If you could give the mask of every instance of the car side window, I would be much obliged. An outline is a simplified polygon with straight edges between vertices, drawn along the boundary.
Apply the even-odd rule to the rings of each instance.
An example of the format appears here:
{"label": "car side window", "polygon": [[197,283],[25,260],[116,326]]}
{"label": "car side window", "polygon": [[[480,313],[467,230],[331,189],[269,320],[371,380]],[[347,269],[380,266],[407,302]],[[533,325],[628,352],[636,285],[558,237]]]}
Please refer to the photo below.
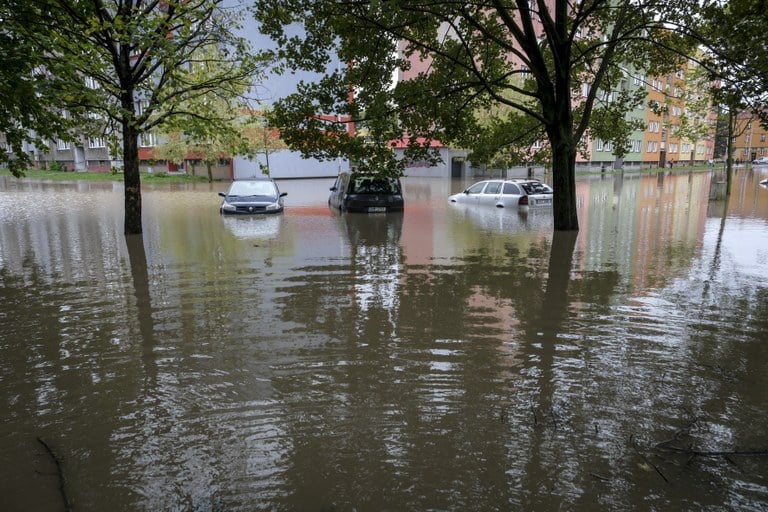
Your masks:
{"label": "car side window", "polygon": [[497,194],[500,192],[502,184],[501,182],[490,182],[486,188],[484,192],[486,194]]}
{"label": "car side window", "polygon": [[480,182],[468,188],[466,191],[469,194],[477,194],[481,193],[486,184],[486,182]]}
{"label": "car side window", "polygon": [[506,183],[504,184],[503,193],[506,195],[521,195],[520,190],[516,184],[512,183]]}

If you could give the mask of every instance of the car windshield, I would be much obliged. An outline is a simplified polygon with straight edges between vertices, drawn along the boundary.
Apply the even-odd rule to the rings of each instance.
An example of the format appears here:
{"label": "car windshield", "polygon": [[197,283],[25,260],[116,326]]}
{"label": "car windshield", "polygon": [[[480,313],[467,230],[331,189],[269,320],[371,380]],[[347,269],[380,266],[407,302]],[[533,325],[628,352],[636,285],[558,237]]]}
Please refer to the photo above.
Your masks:
{"label": "car windshield", "polygon": [[228,193],[229,196],[275,196],[276,194],[274,185],[269,181],[242,181],[240,182],[233,182]]}
{"label": "car windshield", "polygon": [[354,179],[350,188],[350,193],[359,194],[399,194],[396,179],[365,177],[358,177]]}

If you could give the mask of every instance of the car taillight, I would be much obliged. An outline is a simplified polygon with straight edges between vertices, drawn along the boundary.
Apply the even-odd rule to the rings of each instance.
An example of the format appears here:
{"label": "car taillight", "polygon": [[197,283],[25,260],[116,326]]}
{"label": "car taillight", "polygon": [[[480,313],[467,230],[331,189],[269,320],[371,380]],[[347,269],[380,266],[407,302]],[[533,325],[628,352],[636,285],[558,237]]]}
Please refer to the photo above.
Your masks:
{"label": "car taillight", "polygon": [[524,206],[529,204],[529,200],[528,196],[521,196],[519,200],[519,205]]}

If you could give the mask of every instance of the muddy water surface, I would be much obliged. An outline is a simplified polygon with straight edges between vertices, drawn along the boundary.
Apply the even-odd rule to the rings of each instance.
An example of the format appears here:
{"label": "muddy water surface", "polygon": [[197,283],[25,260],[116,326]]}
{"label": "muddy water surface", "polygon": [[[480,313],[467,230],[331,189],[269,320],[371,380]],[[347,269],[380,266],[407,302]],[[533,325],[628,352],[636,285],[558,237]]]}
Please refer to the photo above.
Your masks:
{"label": "muddy water surface", "polygon": [[578,183],[580,233],[552,235],[551,213],[468,209],[445,202],[467,182],[420,178],[405,178],[406,210],[402,215],[337,215],[326,207],[329,180],[280,181],[288,195],[283,215],[260,218],[222,218],[218,212],[220,184],[144,189],[144,237],[122,236],[122,185],[89,183],[47,184],[0,178],[0,455],[0,490],[6,511],[139,511],[368,510],[764,510],[768,497],[768,192],[758,184],[767,171],[739,172],[730,201],[709,201],[713,174],[582,177]]}

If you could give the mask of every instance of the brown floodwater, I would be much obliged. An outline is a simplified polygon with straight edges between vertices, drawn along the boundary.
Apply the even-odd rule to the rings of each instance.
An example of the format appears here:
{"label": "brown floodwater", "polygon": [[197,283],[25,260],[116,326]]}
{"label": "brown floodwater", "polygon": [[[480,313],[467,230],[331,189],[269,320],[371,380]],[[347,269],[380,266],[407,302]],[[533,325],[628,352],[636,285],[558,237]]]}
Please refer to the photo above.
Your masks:
{"label": "brown floodwater", "polygon": [[144,237],[124,237],[122,183],[41,183],[0,177],[0,489],[4,511],[418,511],[766,510],[768,491],[768,190],[759,184],[768,169],[737,172],[729,202],[709,199],[720,178],[712,172],[579,177],[579,234],[553,234],[551,212],[462,208],[445,200],[469,182],[405,177],[406,211],[401,215],[338,215],[325,204],[332,179],[280,181],[287,194],[284,214],[254,218],[222,218],[217,210],[224,184],[144,188]]}

